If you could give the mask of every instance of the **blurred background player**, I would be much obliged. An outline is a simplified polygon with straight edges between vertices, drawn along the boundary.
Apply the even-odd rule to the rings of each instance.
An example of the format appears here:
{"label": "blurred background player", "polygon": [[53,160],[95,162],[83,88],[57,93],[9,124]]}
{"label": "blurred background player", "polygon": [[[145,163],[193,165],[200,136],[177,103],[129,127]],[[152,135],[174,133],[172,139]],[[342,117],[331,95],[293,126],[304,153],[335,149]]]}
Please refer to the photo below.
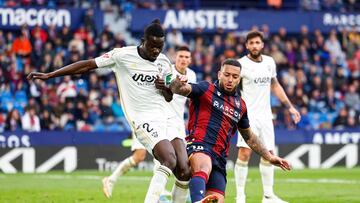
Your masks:
{"label": "blurred background player", "polygon": [[[241,85],[241,95],[247,105],[249,118],[251,126],[254,132],[270,151],[270,153],[274,153],[275,144],[274,129],[272,121],[273,116],[271,111],[270,96],[270,90],[279,98],[282,104],[286,106],[293,117],[295,123],[299,122],[301,117],[299,113],[293,106],[286,95],[282,87],[276,77],[276,65],[272,57],[261,54],[264,46],[264,39],[263,34],[257,31],[252,31],[246,35],[246,47],[248,54],[239,60],[242,67],[241,76],[242,80]],[[235,167],[235,176],[237,192],[237,203],[245,203],[245,186],[248,169],[248,163],[252,151],[243,138],[239,135],[237,146],[239,147],[238,156]],[[286,203],[276,196],[273,191],[274,173],[274,167],[265,159],[261,158],[259,166],[262,179],[263,189],[263,203]]]}
{"label": "blurred background player", "polygon": [[151,203],[158,203],[160,194],[164,190],[169,176],[175,171],[175,176],[180,179],[185,178],[186,180],[190,176],[187,162],[185,163],[178,161],[179,156],[186,160],[186,153],[176,152],[174,148],[166,136],[167,115],[167,102],[169,98],[163,90],[160,94],[155,87],[155,80],[161,69],[169,69],[171,65],[169,59],[161,53],[164,46],[165,37],[165,33],[158,18],[145,28],[144,36],[139,46],[131,46],[115,49],[97,58],[79,61],[49,73],[33,72],[28,75],[27,79],[39,79],[46,80],[50,78],[67,75],[73,75],[86,73],[97,68],[111,68],[115,74],[123,109],[127,120],[139,140],[144,146],[161,164],[156,170],[153,176],[144,202]]}
{"label": "blurred background player", "polygon": [[119,176],[123,175],[127,172],[132,168],[136,166],[141,162],[145,160],[147,152],[145,147],[141,144],[134,134],[134,132],[132,132],[132,143],[131,147],[132,155],[129,157],[123,160],[116,168],[110,176],[104,177],[102,181],[103,187],[103,191],[105,195],[107,198],[111,198],[113,189],[115,184],[116,183]]}
{"label": "blurred background player", "polygon": [[270,153],[258,138],[251,130],[247,114],[246,105],[239,94],[236,90],[240,81],[240,77],[241,65],[236,59],[226,59],[222,64],[218,76],[218,81],[212,84],[204,80],[198,84],[189,84],[179,76],[171,84],[171,89],[174,93],[189,97],[190,101],[189,135],[186,139],[188,142],[187,149],[192,173],[192,177],[189,184],[191,197],[192,202],[224,202],[226,183],[226,161],[230,144],[230,140],[237,130],[241,132],[243,137],[250,147],[272,164],[276,165],[285,170],[291,170],[286,160],[280,158]]}

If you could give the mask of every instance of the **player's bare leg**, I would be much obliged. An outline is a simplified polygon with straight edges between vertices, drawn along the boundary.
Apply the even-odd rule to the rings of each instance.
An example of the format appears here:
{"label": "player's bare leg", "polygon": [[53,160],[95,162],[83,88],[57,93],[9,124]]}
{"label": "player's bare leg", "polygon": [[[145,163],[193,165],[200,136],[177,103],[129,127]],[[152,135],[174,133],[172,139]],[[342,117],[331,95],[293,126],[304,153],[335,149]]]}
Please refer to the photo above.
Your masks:
{"label": "player's bare leg", "polygon": [[195,152],[197,153],[193,153],[190,157],[190,164],[192,173],[192,177],[189,184],[190,193],[192,202],[200,202],[204,199],[206,191],[206,185],[208,181],[209,175],[211,173],[212,167],[212,162],[210,156],[204,153],[200,152]]}
{"label": "player's bare leg", "polygon": [[164,190],[169,177],[172,173],[176,166],[176,159],[177,159],[175,151],[170,141],[166,140],[161,140],[163,141],[158,142],[153,149],[153,154],[155,158],[159,161],[161,165],[154,171],[154,174],[151,180],[144,202],[149,203],[158,203],[160,196],[161,192]]}
{"label": "player's bare leg", "polygon": [[145,160],[147,151],[144,149],[136,149],[131,156],[127,158],[121,162],[110,176],[106,177],[104,177],[102,181],[103,185],[103,190],[104,194],[107,198],[111,198],[112,194],[113,188],[119,176],[123,175],[124,174],[133,167],[137,166],[139,163]]}
{"label": "player's bare leg", "polygon": [[239,147],[238,153],[238,157],[236,163],[234,171],[236,186],[236,203],[245,203],[246,201],[245,188],[246,180],[248,172],[248,164],[252,151],[251,149],[243,147]]}
{"label": "player's bare leg", "polygon": [[173,203],[185,203],[188,196],[189,181],[191,176],[191,173],[185,145],[184,140],[183,140],[179,138],[175,138],[175,139],[171,141],[171,143],[174,147],[177,158],[177,164],[175,169],[173,172],[176,178],[176,180],[172,190],[172,199]]}

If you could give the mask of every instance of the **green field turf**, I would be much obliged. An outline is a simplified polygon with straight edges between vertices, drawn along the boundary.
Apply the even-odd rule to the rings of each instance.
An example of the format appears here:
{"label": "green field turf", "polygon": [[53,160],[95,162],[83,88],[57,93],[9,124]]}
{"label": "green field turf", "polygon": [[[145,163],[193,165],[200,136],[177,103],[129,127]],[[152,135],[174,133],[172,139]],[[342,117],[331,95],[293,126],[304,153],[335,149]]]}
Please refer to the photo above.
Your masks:
{"label": "green field turf", "polygon": [[[0,173],[0,203],[7,202],[11,203],[18,202],[31,202],[35,203],[76,202],[82,203],[89,202],[142,203],[151,177],[151,172],[133,171],[120,178],[115,188],[112,199],[107,200],[102,193],[101,186],[101,181],[102,177],[109,174],[92,171],[77,171],[77,172],[66,174],[62,172],[52,172],[45,174],[14,174],[12,175]],[[277,171],[275,189],[276,193],[282,198],[291,202],[311,203],[320,202],[332,203],[339,202],[343,203],[360,202],[360,168],[351,169],[337,168],[326,170],[295,170],[288,172]],[[262,195],[261,180],[257,167],[249,170],[249,177],[246,190],[248,203],[257,202],[261,202]],[[233,173],[229,171],[228,178],[228,183],[225,202],[230,203],[235,202],[235,185]],[[167,188],[171,188],[170,183]]]}

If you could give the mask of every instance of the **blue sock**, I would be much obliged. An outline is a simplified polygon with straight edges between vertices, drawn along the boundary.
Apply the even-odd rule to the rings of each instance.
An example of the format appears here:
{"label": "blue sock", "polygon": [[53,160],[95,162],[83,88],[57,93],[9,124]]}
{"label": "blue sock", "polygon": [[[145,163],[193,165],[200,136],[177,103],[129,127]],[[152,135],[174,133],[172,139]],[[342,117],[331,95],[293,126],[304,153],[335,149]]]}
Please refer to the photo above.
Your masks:
{"label": "blue sock", "polygon": [[190,181],[189,186],[190,193],[191,199],[192,202],[196,202],[201,200],[205,197],[206,189],[206,184],[208,179],[208,175],[205,172],[201,171],[199,172],[194,173]]}

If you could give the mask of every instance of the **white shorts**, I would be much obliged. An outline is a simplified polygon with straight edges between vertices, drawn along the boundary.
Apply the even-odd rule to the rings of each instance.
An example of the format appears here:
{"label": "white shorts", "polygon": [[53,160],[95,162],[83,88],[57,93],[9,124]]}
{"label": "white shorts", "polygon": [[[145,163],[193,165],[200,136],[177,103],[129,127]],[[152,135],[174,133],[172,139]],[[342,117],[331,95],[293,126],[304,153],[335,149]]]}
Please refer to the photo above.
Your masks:
{"label": "white shorts", "polygon": [[[270,150],[274,150],[275,148],[275,141],[274,130],[273,121],[271,120],[260,120],[252,119],[254,120],[250,120],[250,126],[252,130],[259,138],[264,144],[267,149]],[[237,143],[237,147],[241,147],[250,148],[244,140],[240,134],[239,133]]]}
{"label": "white shorts", "polygon": [[167,121],[167,126],[166,130],[167,138],[170,142],[171,141],[176,138],[181,138],[179,139],[185,140],[186,133],[185,129],[185,125],[184,121],[179,119],[175,116],[176,117],[168,118]]}
{"label": "white shorts", "polygon": [[158,121],[154,122],[155,121],[144,121],[136,123],[135,127],[135,134],[137,139],[145,148],[150,154],[153,154],[153,149],[156,144],[161,141],[165,139],[167,139],[166,132],[166,121],[162,122]]}
{"label": "white shorts", "polygon": [[134,132],[132,132],[132,140],[131,151],[140,150],[146,150],[146,149],[140,142],[136,137]]}

